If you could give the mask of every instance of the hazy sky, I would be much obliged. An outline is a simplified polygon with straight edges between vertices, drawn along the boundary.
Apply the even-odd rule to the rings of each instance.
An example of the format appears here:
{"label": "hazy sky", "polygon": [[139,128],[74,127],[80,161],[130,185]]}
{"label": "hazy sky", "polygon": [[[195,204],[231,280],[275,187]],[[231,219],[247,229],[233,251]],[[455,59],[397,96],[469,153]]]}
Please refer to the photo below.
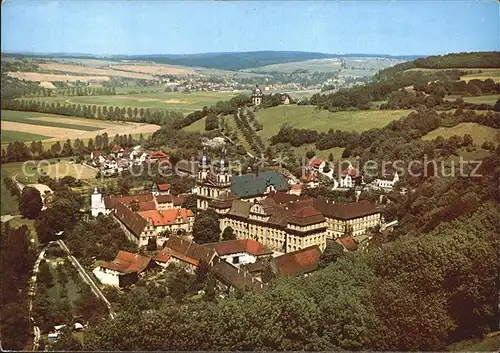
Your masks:
{"label": "hazy sky", "polygon": [[333,53],[373,53],[398,55],[411,54],[436,54],[463,51],[500,50],[500,4],[495,0],[473,1],[291,1],[160,1],[100,0],[72,1],[7,0],[2,4],[1,19],[1,44],[3,52],[54,52],[108,54],[150,54],[272,50],[291,50]]}

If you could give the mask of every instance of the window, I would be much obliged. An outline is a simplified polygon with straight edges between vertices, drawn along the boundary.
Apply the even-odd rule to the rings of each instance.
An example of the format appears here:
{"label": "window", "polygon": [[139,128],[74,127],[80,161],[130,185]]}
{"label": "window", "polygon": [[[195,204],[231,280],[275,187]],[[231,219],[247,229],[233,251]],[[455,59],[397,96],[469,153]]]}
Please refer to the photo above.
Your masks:
{"label": "window", "polygon": [[239,256],[234,256],[232,260],[232,263],[235,264],[239,264],[240,260],[239,262]]}

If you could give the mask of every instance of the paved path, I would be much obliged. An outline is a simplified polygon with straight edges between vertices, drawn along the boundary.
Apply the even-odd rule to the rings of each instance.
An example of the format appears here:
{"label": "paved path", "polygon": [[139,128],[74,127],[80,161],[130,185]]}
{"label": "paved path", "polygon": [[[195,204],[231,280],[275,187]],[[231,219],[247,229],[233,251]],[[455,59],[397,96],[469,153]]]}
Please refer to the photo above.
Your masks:
{"label": "paved path", "polygon": [[18,181],[17,182],[17,177],[18,173],[14,174],[13,173],[12,178],[13,180],[16,184],[20,192],[24,189],[25,185]]}
{"label": "paved path", "polygon": [[13,219],[16,218],[18,218],[22,216],[20,215],[2,215],[1,218],[1,222],[8,222]]}
{"label": "paved path", "polygon": [[29,281],[29,289],[28,293],[29,299],[29,317],[31,322],[33,322],[34,337],[33,346],[33,351],[38,350],[40,337],[40,329],[36,324],[31,314],[32,312],[32,302],[36,292],[36,286],[37,276],[39,269],[40,264],[44,257],[45,253],[47,249],[53,242],[49,242],[42,250],[34,264],[32,276]]}

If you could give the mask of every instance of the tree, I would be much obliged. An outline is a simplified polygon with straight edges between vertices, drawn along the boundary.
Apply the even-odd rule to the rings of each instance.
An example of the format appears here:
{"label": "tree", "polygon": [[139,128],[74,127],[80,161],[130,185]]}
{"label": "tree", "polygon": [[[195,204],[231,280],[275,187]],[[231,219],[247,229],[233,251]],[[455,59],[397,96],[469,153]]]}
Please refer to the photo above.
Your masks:
{"label": "tree", "polygon": [[147,246],[147,250],[150,251],[158,250],[157,249],[157,242],[156,237],[150,237],[148,240]]}
{"label": "tree", "polygon": [[196,211],[197,205],[196,195],[194,194],[189,194],[185,199],[181,206],[183,208],[189,209],[194,212]]}
{"label": "tree", "polygon": [[225,228],[222,234],[222,239],[223,241],[234,240],[236,239],[236,236],[232,227],[229,226]]}
{"label": "tree", "polygon": [[306,152],[306,157],[309,159],[313,158],[315,156],[315,152],[313,149],[312,151],[310,150]]}
{"label": "tree", "polygon": [[32,187],[25,187],[22,192],[20,197],[19,204],[19,210],[23,217],[30,219],[38,218],[41,212],[43,205],[42,199],[40,193],[36,188]]}
{"label": "tree", "polygon": [[119,194],[124,195],[128,195],[131,188],[132,188],[133,184],[131,178],[127,177],[124,177],[120,176],[117,181],[117,186]]}
{"label": "tree", "polygon": [[339,257],[343,255],[344,253],[342,245],[341,245],[336,242],[330,242],[332,243],[328,243],[320,258],[319,267],[322,268],[326,267],[329,264],[336,261]]}
{"label": "tree", "polygon": [[498,99],[497,100],[493,108],[494,111],[499,112],[500,112],[500,98]]}
{"label": "tree", "polygon": [[330,170],[329,163],[330,162],[325,161],[325,164],[323,168],[323,172],[325,173],[329,173],[331,169]]}
{"label": "tree", "polygon": [[205,130],[208,131],[214,130],[218,128],[218,119],[216,115],[214,114],[209,114],[206,119],[205,122]]}
{"label": "tree", "polygon": [[268,260],[268,261],[264,268],[261,276],[262,280],[264,283],[268,283],[275,279],[277,276],[275,272],[271,262],[273,260]]}
{"label": "tree", "polygon": [[193,239],[197,244],[202,244],[219,241],[221,232],[220,227],[218,216],[216,212],[212,209],[208,209],[208,210],[200,212],[197,216],[194,222],[193,229]]}
{"label": "tree", "polygon": [[468,146],[472,146],[473,144],[473,139],[471,135],[469,134],[464,134],[463,139],[462,146],[466,147]]}

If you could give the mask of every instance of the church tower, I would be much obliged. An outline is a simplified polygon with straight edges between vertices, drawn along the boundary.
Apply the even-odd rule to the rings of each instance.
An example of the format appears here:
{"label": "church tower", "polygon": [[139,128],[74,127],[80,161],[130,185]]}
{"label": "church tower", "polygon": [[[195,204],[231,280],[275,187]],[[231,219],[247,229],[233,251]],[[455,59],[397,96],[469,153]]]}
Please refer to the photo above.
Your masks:
{"label": "church tower", "polygon": [[220,162],[213,168],[216,170],[211,170],[207,156],[204,149],[203,154],[200,160],[200,164],[198,176],[196,181],[197,187],[197,206],[198,210],[206,210],[208,207],[210,202],[218,198],[222,193],[230,191],[231,185],[231,176],[225,156],[225,148],[222,152]]}
{"label": "church tower", "polygon": [[252,102],[253,105],[257,106],[261,104],[262,104],[263,96],[263,94],[257,83],[255,88],[252,92],[251,98]]}
{"label": "church tower", "polygon": [[91,213],[93,217],[97,217],[101,212],[104,216],[106,213],[106,209],[103,195],[100,193],[97,187],[94,187],[93,194],[92,192],[91,199]]}

